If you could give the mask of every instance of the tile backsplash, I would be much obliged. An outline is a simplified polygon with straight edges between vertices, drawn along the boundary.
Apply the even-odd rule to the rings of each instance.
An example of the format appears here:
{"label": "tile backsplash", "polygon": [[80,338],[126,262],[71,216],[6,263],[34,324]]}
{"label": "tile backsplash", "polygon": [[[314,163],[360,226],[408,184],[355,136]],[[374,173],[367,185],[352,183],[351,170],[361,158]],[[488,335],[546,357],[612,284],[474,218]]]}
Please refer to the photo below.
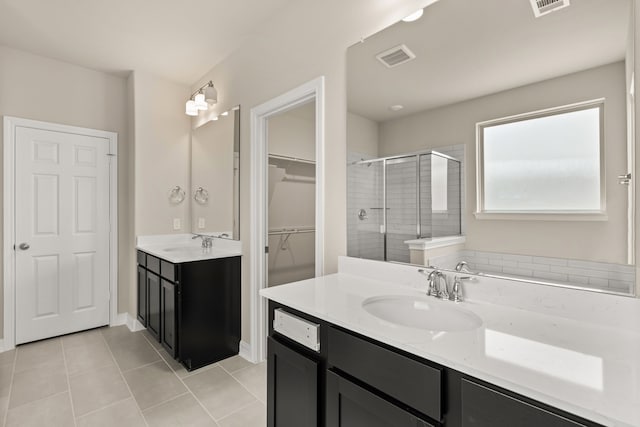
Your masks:
{"label": "tile backsplash", "polygon": [[429,265],[440,268],[453,269],[459,261],[466,261],[470,270],[476,272],[502,274],[524,278],[565,284],[579,287],[605,289],[615,292],[626,293],[632,293],[635,286],[635,266],[560,258],[556,258],[467,250],[463,250],[453,254],[430,258]]}

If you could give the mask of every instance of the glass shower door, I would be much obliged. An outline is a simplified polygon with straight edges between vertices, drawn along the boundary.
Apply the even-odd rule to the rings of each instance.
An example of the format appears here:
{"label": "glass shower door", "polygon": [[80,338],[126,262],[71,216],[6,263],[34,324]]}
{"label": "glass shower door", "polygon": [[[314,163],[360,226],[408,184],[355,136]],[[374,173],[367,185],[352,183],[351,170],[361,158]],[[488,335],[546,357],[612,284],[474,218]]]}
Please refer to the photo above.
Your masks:
{"label": "glass shower door", "polygon": [[348,166],[348,199],[347,203],[348,215],[348,243],[347,252],[348,256],[377,260],[385,260],[384,237],[384,178],[383,161],[368,162],[364,161],[355,161]]}
{"label": "glass shower door", "polygon": [[416,239],[418,231],[418,222],[417,205],[418,201],[417,186],[417,156],[412,156],[386,160],[386,261],[410,262],[410,254],[408,246],[404,241]]}

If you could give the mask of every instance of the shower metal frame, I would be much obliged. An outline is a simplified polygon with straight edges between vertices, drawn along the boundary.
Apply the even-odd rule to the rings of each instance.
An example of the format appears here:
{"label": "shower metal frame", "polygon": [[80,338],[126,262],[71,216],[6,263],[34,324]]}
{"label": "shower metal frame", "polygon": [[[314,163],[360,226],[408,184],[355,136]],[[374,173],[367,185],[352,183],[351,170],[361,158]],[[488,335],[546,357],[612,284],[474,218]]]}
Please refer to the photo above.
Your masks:
{"label": "shower metal frame", "polygon": [[[383,252],[384,261],[387,261],[387,237],[388,233],[387,226],[387,162],[391,160],[415,158],[416,164],[416,239],[422,238],[421,216],[420,189],[421,191],[420,156],[429,155],[435,155],[445,159],[457,162],[459,166],[458,175],[459,184],[460,188],[458,198],[458,204],[462,211],[462,161],[451,156],[447,155],[435,150],[424,150],[409,153],[372,159],[365,159],[358,161],[352,162],[351,165],[355,165],[370,164],[378,162],[382,162],[382,183],[383,181],[382,196],[383,200],[382,207],[382,218],[384,230],[383,237]],[[462,212],[460,212],[460,230],[462,226]]]}

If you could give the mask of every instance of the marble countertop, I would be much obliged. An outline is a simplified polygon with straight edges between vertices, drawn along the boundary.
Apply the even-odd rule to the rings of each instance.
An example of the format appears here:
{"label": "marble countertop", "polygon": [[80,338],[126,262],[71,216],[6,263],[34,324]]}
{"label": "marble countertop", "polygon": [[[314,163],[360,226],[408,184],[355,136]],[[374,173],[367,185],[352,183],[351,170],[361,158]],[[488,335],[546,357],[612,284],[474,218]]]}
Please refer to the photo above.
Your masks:
{"label": "marble countertop", "polygon": [[[484,323],[478,329],[462,332],[435,332],[396,325],[373,316],[362,308],[362,302],[369,297],[388,295],[413,295],[424,299],[424,290],[391,282],[341,272],[331,275],[261,290],[261,295],[267,298],[400,349],[606,426],[640,426],[640,333],[637,327],[618,328],[541,311],[518,308],[472,299],[458,305],[478,315]],[[640,305],[628,299],[621,304],[634,310],[639,307],[630,320],[637,319]],[[432,303],[451,306],[457,303],[434,299]]]}
{"label": "marble countertop", "polygon": [[138,237],[137,242],[136,249],[140,250],[172,263],[180,263],[231,257],[242,255],[241,245],[239,241],[233,241],[215,238],[213,240],[213,247],[209,248],[202,248],[200,239],[192,239],[193,235],[187,234],[180,235],[142,236]]}

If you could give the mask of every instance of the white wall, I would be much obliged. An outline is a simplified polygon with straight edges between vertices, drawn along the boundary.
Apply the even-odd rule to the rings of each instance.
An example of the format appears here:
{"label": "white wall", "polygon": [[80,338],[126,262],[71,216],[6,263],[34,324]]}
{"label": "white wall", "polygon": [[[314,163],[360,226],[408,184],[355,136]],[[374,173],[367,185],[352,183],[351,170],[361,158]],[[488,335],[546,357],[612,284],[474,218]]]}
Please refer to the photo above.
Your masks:
{"label": "white wall", "polygon": [[351,112],[347,112],[347,129],[346,127],[347,137],[348,151],[368,155],[368,158],[374,158],[378,157],[379,134],[379,123]]}
{"label": "white wall", "polygon": [[[554,79],[385,122],[380,125],[380,155],[384,156],[452,144],[466,143],[466,207],[464,220],[466,225],[466,248],[473,250],[579,259],[617,263],[627,263],[627,187],[618,184],[616,177],[626,169],[626,131],[625,66],[623,62],[612,64]],[[476,205],[475,123],[482,121],[605,97],[605,150],[606,196],[608,221],[558,221],[478,220],[472,215]]]}
{"label": "white wall", "polygon": [[273,154],[314,161],[316,156],[315,149],[315,104],[311,102],[274,116],[268,119],[268,150],[269,154]]}
{"label": "white wall", "polygon": [[[374,3],[367,0],[325,0],[321,2],[291,2],[271,20],[256,30],[256,36],[246,41],[242,47],[192,86],[193,90],[211,79],[219,90],[219,104],[210,114],[218,113],[238,104],[242,105],[241,132],[241,232],[243,244],[242,338],[249,343],[249,263],[249,218],[253,208],[249,202],[249,177],[250,109],[318,76],[325,76],[325,103],[326,176],[325,272],[330,273],[337,271],[337,256],[346,254],[346,51],[349,46],[395,22],[432,1],[426,0],[378,0]],[[198,120],[206,120],[206,114]]]}
{"label": "white wall", "polygon": [[[132,148],[128,130],[127,81],[123,78],[1,46],[0,47],[0,115],[5,115],[115,132],[118,134],[118,179],[119,207],[118,312],[127,312],[132,272],[131,258],[133,258],[132,231],[129,220],[133,210],[132,199],[133,195],[129,184],[131,177],[131,162]],[[0,302],[0,334],[2,330],[2,306]]]}
{"label": "white wall", "polygon": [[[190,180],[190,119],[184,113],[184,106],[189,94],[189,88],[151,74],[135,71],[133,75],[135,126],[134,124],[135,147],[135,236],[143,235],[181,233],[190,232],[189,200],[188,196],[180,205],[172,205],[168,200],[169,191],[178,185],[188,193]],[[173,221],[176,217],[183,223],[180,230],[173,230]]]}

